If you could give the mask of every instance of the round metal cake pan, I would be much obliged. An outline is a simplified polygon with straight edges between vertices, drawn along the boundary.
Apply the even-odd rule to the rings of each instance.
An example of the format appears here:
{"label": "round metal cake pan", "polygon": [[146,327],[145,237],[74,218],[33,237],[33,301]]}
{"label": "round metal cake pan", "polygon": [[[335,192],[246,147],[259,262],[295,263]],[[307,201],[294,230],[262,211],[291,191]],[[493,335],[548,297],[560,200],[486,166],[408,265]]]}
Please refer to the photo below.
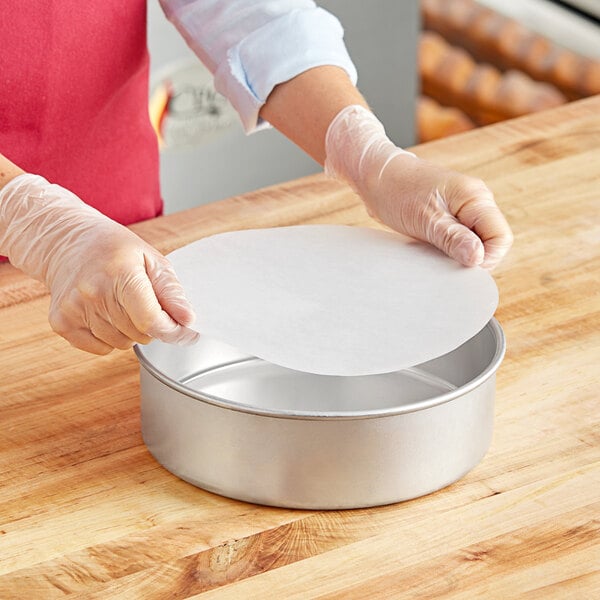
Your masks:
{"label": "round metal cake pan", "polygon": [[154,457],[169,471],[196,486],[221,495],[258,504],[307,509],[342,509],[383,505],[422,496],[453,483],[479,463],[490,446],[494,417],[495,375],[505,353],[505,340],[500,324],[493,318],[476,336],[448,354],[409,369],[388,374],[350,377],[313,375],[280,367],[241,353],[228,345],[205,338],[193,347],[177,347],[157,342],[135,348],[141,367],[141,408],[143,440]]}

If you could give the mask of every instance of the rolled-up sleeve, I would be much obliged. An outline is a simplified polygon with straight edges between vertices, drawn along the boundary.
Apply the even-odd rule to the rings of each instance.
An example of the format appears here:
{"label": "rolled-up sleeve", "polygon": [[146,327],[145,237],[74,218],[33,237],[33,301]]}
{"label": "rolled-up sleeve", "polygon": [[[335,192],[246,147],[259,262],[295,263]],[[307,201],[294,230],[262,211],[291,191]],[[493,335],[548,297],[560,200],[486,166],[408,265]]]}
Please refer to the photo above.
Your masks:
{"label": "rolled-up sleeve", "polygon": [[245,131],[249,133],[266,125],[259,118],[259,112],[274,87],[313,67],[328,65],[338,66],[345,70],[354,84],[358,76],[343,41],[343,29],[337,18],[309,0],[160,0],[164,12],[199,58],[213,72],[216,90],[230,101],[240,116]]}

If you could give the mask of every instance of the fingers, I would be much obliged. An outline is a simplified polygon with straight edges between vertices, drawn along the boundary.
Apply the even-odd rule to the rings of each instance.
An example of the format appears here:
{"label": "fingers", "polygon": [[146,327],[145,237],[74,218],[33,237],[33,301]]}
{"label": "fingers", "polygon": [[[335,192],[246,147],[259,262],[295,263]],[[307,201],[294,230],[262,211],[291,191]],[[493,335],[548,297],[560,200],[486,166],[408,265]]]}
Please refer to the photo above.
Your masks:
{"label": "fingers", "polygon": [[61,335],[74,347],[97,355],[105,355],[111,352],[114,348],[114,347],[99,340],[88,330],[82,329],[78,329],[74,330],[71,330]]}
{"label": "fingers", "polygon": [[71,345],[79,349],[95,354],[102,355],[110,353],[115,347],[95,337],[88,328],[79,327],[57,306],[51,305],[49,316],[49,323],[54,332],[66,339]]}
{"label": "fingers", "polygon": [[[116,304],[110,312],[110,321],[106,320],[103,321],[106,326],[111,327],[125,337],[129,342],[130,347],[133,343],[146,344],[152,341],[152,337],[138,330],[132,322],[125,310],[120,304]],[[104,341],[108,341],[104,335],[98,335],[103,329],[91,328],[95,335]],[[121,346],[114,345],[119,349]]]}
{"label": "fingers", "polygon": [[487,269],[491,270],[495,268],[507,254],[511,247],[513,242],[512,233],[511,236],[503,236],[497,239],[490,239],[485,242],[485,259],[481,266]]}
{"label": "fingers", "polygon": [[493,194],[481,180],[459,175],[448,183],[445,189],[445,198],[450,212],[465,226],[476,233],[482,241],[485,252],[481,266],[490,269],[494,268],[504,257],[508,252],[513,242],[513,235],[507,221],[494,200]]}
{"label": "fingers", "polygon": [[429,242],[460,263],[470,267],[480,265],[484,259],[484,245],[478,236],[449,213],[445,201],[436,190],[436,204],[440,210],[437,216],[430,217],[428,221],[429,225],[426,229],[426,237]]}
{"label": "fingers", "polygon": [[116,348],[123,350],[131,348],[135,342],[144,344],[149,342],[152,338],[139,332],[121,316],[117,316],[116,320],[124,323],[120,327],[103,316],[95,313],[87,314],[86,305],[80,304],[74,312],[72,302],[67,310],[62,306],[52,306],[49,316],[49,321],[53,330],[64,338],[77,348],[96,354],[105,354]]}
{"label": "fingers", "polygon": [[481,265],[484,260],[484,245],[477,235],[448,215],[440,218],[434,225],[433,229],[435,233],[428,241],[452,258],[465,266],[471,267]]}

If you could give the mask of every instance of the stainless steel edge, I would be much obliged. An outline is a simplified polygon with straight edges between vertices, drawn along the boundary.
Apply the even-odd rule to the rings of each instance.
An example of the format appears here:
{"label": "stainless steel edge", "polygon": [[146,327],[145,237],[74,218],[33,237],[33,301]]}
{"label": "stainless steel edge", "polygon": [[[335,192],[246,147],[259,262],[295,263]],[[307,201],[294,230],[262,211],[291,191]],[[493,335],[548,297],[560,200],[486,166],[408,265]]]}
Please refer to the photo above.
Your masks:
{"label": "stainless steel edge", "polygon": [[143,348],[138,345],[134,345],[134,351],[142,368],[162,383],[188,397],[228,410],[283,419],[328,420],[338,419],[342,420],[378,418],[393,416],[427,409],[453,400],[465,394],[478,387],[496,372],[504,357],[506,350],[506,339],[503,331],[497,319],[493,318],[484,326],[490,328],[496,341],[496,350],[494,356],[488,365],[479,375],[463,385],[451,391],[429,399],[389,409],[357,411],[348,412],[328,411],[324,412],[312,411],[272,410],[244,405],[191,389],[161,372],[146,358]]}

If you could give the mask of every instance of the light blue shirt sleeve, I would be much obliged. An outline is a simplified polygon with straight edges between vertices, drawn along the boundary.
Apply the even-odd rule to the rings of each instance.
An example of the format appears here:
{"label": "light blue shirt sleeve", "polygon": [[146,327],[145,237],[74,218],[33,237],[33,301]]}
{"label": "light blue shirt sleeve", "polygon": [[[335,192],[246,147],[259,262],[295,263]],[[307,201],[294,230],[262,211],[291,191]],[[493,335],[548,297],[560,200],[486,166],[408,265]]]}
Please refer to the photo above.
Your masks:
{"label": "light blue shirt sleeve", "polygon": [[338,66],[345,70],[354,84],[357,79],[357,73],[343,41],[343,29],[337,18],[317,5],[311,0],[160,0],[164,12],[199,58],[213,73],[216,90],[230,101],[240,116],[245,131],[249,133],[268,125],[259,118],[259,111],[274,87],[313,67],[328,65]]}

